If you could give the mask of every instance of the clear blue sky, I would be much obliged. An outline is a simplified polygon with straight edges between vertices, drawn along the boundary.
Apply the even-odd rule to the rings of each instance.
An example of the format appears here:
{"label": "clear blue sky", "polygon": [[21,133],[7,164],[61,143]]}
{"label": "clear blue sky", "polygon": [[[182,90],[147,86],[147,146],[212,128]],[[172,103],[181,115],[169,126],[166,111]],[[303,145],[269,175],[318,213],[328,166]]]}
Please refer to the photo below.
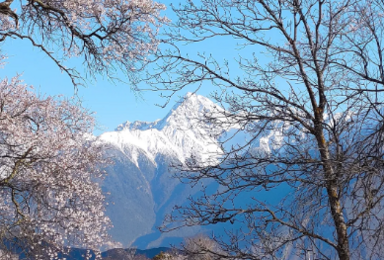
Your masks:
{"label": "clear blue sky", "polygon": [[[129,85],[119,83],[115,84],[106,79],[99,78],[96,82],[88,82],[88,87],[84,88],[80,87],[78,94],[81,98],[84,106],[92,111],[96,112],[96,116],[100,129],[94,131],[97,135],[105,131],[109,131],[113,130],[120,124],[126,121],[133,121],[137,120],[146,121],[152,121],[164,117],[168,112],[176,101],[188,91],[194,91],[197,87],[191,87],[182,91],[177,94],[167,107],[163,109],[154,105],[157,103],[163,104],[166,100],[161,99],[158,92],[145,92],[139,93],[141,97],[131,91]],[[50,95],[57,95],[62,94],[69,97],[74,94],[74,89],[68,76],[60,71],[60,69],[46,55],[30,45],[28,41],[14,40],[7,40],[1,47],[1,51],[8,55],[7,64],[4,69],[0,69],[0,79],[6,77],[10,78],[18,74],[22,74],[21,78],[28,85],[33,85],[36,91]],[[208,56],[212,52],[216,58],[221,61],[225,58],[232,59],[238,56],[235,43],[220,38],[203,43],[203,49]],[[188,45],[184,47],[187,52],[194,53],[202,50],[202,46],[201,45]],[[207,96],[214,88],[206,86],[197,93]],[[171,19],[176,19],[169,8],[164,13]],[[78,67],[81,61],[73,61]],[[170,1],[164,1],[167,5]]]}

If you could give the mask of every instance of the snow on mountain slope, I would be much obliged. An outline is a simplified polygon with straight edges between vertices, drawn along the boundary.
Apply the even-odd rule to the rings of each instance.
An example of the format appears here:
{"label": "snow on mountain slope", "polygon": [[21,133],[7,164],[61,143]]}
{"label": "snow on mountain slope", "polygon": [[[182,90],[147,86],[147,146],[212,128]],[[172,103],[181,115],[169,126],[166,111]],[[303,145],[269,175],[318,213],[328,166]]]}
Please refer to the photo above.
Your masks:
{"label": "snow on mountain slope", "polygon": [[176,158],[181,162],[185,162],[185,160],[193,155],[202,161],[206,160],[211,154],[219,154],[221,150],[215,137],[216,135],[221,133],[223,130],[210,124],[203,122],[204,114],[219,108],[212,101],[205,97],[189,93],[177,103],[164,119],[150,123],[137,121],[132,123],[128,122],[121,125],[113,132],[109,132],[105,133],[100,136],[101,140],[109,143],[120,149],[126,156],[138,166],[137,162],[139,154],[144,154],[156,165],[156,157],[160,154],[171,156]]}
{"label": "snow on mountain slope", "polygon": [[[307,138],[308,149],[312,149],[311,141],[316,141],[309,138],[306,133],[286,122],[276,121],[272,123],[260,121],[249,122],[244,126],[226,124],[225,120],[232,120],[236,115],[225,116],[226,112],[207,98],[189,93],[175,105],[172,109],[163,119],[152,122],[127,122],[117,127],[115,131],[105,133],[100,136],[100,140],[109,144],[112,148],[106,151],[106,155],[114,160],[115,164],[106,169],[108,174],[103,184],[103,190],[112,194],[106,198],[110,204],[107,208],[107,214],[111,219],[114,226],[110,233],[113,239],[120,243],[122,247],[128,247],[132,244],[141,248],[161,246],[169,246],[169,243],[175,244],[184,237],[193,235],[208,229],[220,233],[224,230],[221,225],[187,228],[162,234],[155,228],[162,224],[165,215],[171,211],[174,205],[187,205],[187,197],[199,194],[201,187],[205,186],[213,194],[219,187],[209,180],[201,186],[190,187],[173,178],[171,173],[176,170],[170,166],[179,163],[184,163],[189,157],[194,156],[198,161],[203,162],[208,159],[217,159],[222,151],[222,147],[227,150],[239,148],[240,152],[258,157],[290,153],[289,144],[296,145],[297,140]],[[275,190],[277,191],[259,192],[256,197],[260,200],[277,200],[286,194],[287,190]],[[252,203],[255,194],[245,192],[236,198],[241,203]],[[204,116],[221,112],[221,118],[218,125],[212,123]],[[345,140],[356,140],[356,136],[361,139],[361,132],[348,131]],[[366,133],[375,125],[367,124]],[[238,147],[245,144],[250,144],[243,150]],[[352,116],[348,116],[344,120],[349,121]],[[314,147],[313,154],[318,151]]]}
{"label": "snow on mountain slope", "polygon": [[[193,235],[202,230],[201,228],[179,230],[171,233],[160,234],[156,228],[162,223],[165,215],[171,211],[174,205],[181,205],[186,202],[188,197],[197,194],[201,186],[190,187],[173,178],[171,165],[178,163],[183,163],[192,156],[198,161],[206,163],[219,157],[222,150],[220,142],[229,139],[224,145],[225,149],[251,140],[252,133],[245,131],[239,130],[239,126],[227,124],[213,124],[206,119],[206,115],[224,112],[221,108],[205,97],[190,93],[181,99],[163,119],[152,122],[127,122],[117,127],[115,131],[105,133],[100,136],[100,140],[109,144],[112,148],[106,152],[116,163],[106,169],[108,173],[103,185],[103,190],[112,194],[106,198],[109,203],[107,214],[111,219],[114,226],[110,233],[113,239],[125,247],[131,246],[133,243],[141,248],[149,246],[158,246],[177,242],[172,238],[179,238]],[[269,152],[282,141],[281,132],[285,126],[281,124],[274,126],[277,128],[266,131],[252,142],[252,148]]]}
{"label": "snow on mountain slope", "polygon": [[[193,155],[197,160],[204,161],[213,154],[217,156],[222,151],[216,137],[223,133],[223,129],[204,121],[204,114],[222,110],[206,97],[189,93],[177,103],[163,119],[152,122],[127,122],[117,127],[115,131],[103,133],[99,140],[108,143],[111,148],[106,151],[106,155],[114,160],[115,164],[106,169],[108,174],[103,184],[103,190],[110,193],[108,197],[107,215],[111,218],[114,227],[109,233],[115,241],[126,247],[131,245],[134,241],[138,239],[137,245],[144,249],[152,241],[162,241],[162,235],[158,233],[156,226],[160,225],[166,213],[170,211],[174,205],[184,203],[187,197],[198,192],[199,188],[191,188],[172,178],[171,165],[175,163],[183,163]],[[185,233],[174,235],[181,237],[189,233]]]}

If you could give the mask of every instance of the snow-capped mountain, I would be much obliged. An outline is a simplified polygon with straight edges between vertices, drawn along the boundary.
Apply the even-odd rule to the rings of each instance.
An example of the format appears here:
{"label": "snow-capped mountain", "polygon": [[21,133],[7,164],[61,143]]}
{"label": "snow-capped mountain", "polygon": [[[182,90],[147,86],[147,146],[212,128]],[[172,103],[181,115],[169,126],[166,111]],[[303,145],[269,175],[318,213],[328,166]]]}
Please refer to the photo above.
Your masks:
{"label": "snow-capped mountain", "polygon": [[127,122],[117,127],[116,131],[103,133],[99,139],[113,147],[108,150],[108,155],[114,160],[115,164],[107,169],[108,176],[104,182],[104,191],[111,193],[108,197],[109,205],[107,211],[115,227],[111,230],[112,237],[123,246],[130,246],[133,242],[140,247],[155,246],[166,244],[166,236],[180,236],[191,235],[199,231],[199,228],[178,231],[171,234],[160,234],[155,227],[161,224],[165,213],[169,212],[175,204],[182,204],[188,196],[198,192],[199,188],[191,188],[172,178],[172,169],[169,165],[183,163],[192,156],[201,161],[205,161],[213,154],[220,154],[221,149],[217,138],[226,131],[203,120],[206,114],[219,111],[222,109],[205,97],[189,93],[177,103],[163,119],[152,122]]}
{"label": "snow-capped mountain", "polygon": [[[103,189],[111,194],[108,197],[109,205],[106,211],[114,226],[110,233],[113,239],[118,242],[124,247],[135,245],[141,248],[164,246],[168,246],[170,242],[174,243],[181,240],[180,238],[203,232],[205,228],[199,227],[178,230],[170,233],[161,234],[157,229],[164,219],[165,214],[170,213],[174,205],[181,205],[185,203],[188,197],[198,193],[201,187],[190,187],[182,183],[177,179],[171,178],[175,170],[171,165],[184,163],[192,156],[201,162],[210,163],[222,153],[222,147],[219,142],[225,139],[230,139],[224,144],[228,147],[246,142],[250,138],[246,131],[240,131],[236,125],[229,127],[230,123],[212,124],[206,117],[224,110],[205,97],[189,93],[177,103],[163,119],[152,122],[127,122],[117,127],[116,131],[103,133],[99,139],[113,147],[106,154],[114,159],[115,164],[107,169],[108,175],[104,182]],[[266,130],[264,134],[252,141],[252,147],[259,151],[269,152],[281,143],[281,130],[287,126],[277,124],[273,130]],[[217,190],[217,185],[212,188]],[[236,136],[232,136],[236,132]]]}
{"label": "snow-capped mountain", "polygon": [[150,161],[156,165],[156,158],[159,154],[171,156],[183,162],[192,155],[198,156],[203,160],[212,154],[216,154],[220,152],[220,148],[215,137],[217,134],[222,132],[222,129],[214,128],[202,121],[206,113],[220,108],[207,98],[190,93],[183,97],[172,109],[165,118],[152,122],[143,122],[137,121],[132,123],[127,122],[117,127],[116,131],[112,132],[108,132],[101,135],[101,139],[113,145],[121,151],[138,166],[138,159],[140,154],[147,156]]}

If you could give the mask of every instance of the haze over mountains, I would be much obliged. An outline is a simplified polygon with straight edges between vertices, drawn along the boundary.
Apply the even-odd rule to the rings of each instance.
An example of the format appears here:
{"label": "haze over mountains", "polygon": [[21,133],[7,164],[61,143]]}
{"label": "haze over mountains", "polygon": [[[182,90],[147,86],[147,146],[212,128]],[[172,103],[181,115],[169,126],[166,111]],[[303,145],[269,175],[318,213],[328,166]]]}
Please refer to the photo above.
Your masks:
{"label": "haze over mountains", "polygon": [[[203,162],[215,154],[220,154],[222,150],[218,140],[236,130],[236,127],[224,129],[204,121],[204,114],[222,110],[206,97],[189,93],[175,105],[165,118],[152,122],[127,122],[117,127],[116,131],[104,133],[100,136],[101,140],[111,145],[112,148],[108,150],[108,156],[114,157],[115,164],[107,169],[108,175],[103,184],[104,191],[109,192],[107,214],[111,219],[114,226],[110,233],[120,247],[128,247],[134,245],[140,248],[148,248],[162,246],[167,246],[171,243],[177,243],[184,237],[207,231],[207,227],[186,228],[168,233],[161,234],[156,228],[162,223],[165,214],[170,213],[174,205],[180,205],[186,202],[187,198],[196,194],[200,191],[201,187],[192,188],[182,183],[177,179],[172,178],[172,171],[176,171],[171,165],[183,163],[192,156]],[[266,150],[279,138],[278,131],[266,131],[265,135],[254,141],[256,148]],[[234,143],[243,142],[248,138],[243,132],[226,144],[230,146]],[[212,189],[218,188],[213,185]]]}

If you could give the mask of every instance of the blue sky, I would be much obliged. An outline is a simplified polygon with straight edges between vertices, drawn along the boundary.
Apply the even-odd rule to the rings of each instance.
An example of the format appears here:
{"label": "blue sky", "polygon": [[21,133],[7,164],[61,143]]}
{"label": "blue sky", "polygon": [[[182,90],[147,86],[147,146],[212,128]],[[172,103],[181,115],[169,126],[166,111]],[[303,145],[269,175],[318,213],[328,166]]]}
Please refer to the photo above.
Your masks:
{"label": "blue sky", "polygon": [[[110,131],[116,128],[120,124],[126,121],[133,121],[137,120],[146,121],[152,121],[164,117],[168,112],[176,101],[188,91],[194,90],[194,88],[190,88],[180,92],[170,103],[167,107],[163,109],[154,104],[162,104],[166,101],[158,97],[160,93],[148,92],[134,93],[128,85],[120,83],[115,84],[108,80],[99,77],[96,82],[88,82],[87,88],[79,88],[78,95],[82,100],[84,106],[92,111],[96,112],[96,116],[100,129],[95,130],[95,134],[99,134],[104,131]],[[53,95],[64,95],[69,97],[74,94],[74,89],[68,76],[61,72],[59,68],[44,54],[35,48],[33,48],[29,42],[25,41],[9,39],[0,46],[2,52],[8,55],[7,63],[4,69],[0,69],[0,78],[2,79],[6,77],[10,78],[21,73],[21,79],[28,85],[33,85],[36,91],[44,94]],[[199,94],[207,95],[210,91],[204,88]],[[172,19],[171,11],[169,7],[165,14]],[[82,61],[73,61],[78,67]],[[123,74],[121,80],[125,80]]]}
{"label": "blue sky", "polygon": [[[80,87],[77,95],[82,99],[83,105],[90,110],[96,112],[96,117],[99,127],[94,131],[97,135],[105,131],[109,131],[113,130],[120,124],[126,121],[152,121],[164,117],[172,107],[186,92],[196,90],[197,86],[192,86],[185,89],[176,94],[166,108],[160,108],[154,104],[164,104],[165,100],[160,98],[158,92],[147,92],[135,93],[131,90],[129,85],[120,83],[114,83],[106,79],[100,77],[95,81],[87,81],[88,85],[86,88]],[[70,98],[74,93],[74,89],[68,76],[60,71],[60,69],[43,53],[32,47],[30,43],[26,41],[9,39],[0,46],[2,53],[8,54],[8,59],[5,68],[0,70],[0,78],[10,78],[21,73],[21,78],[28,85],[33,85],[36,91],[43,94],[54,95],[64,95]],[[184,46],[185,52],[194,53],[204,51],[207,56],[213,53],[215,58],[219,61],[223,61],[226,58],[230,60],[238,56],[238,50],[234,41],[229,41],[228,38],[216,38],[203,43]],[[206,84],[197,93],[207,96],[214,88]],[[165,3],[168,7],[168,11],[162,12],[172,20],[176,19],[169,5],[170,1],[166,0]],[[81,60],[72,60],[72,63],[81,68]],[[122,74],[122,80],[126,80]]]}

